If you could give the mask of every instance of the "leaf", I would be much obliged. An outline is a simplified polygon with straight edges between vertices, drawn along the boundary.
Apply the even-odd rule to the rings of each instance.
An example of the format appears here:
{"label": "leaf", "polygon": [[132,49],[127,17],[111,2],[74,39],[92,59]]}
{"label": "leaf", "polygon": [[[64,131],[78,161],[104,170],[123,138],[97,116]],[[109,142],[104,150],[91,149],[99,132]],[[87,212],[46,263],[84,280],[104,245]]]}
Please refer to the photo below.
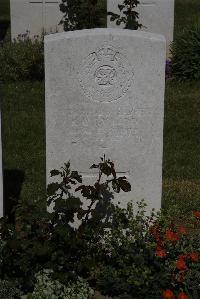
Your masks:
{"label": "leaf", "polygon": [[121,20],[117,20],[116,22],[116,26],[117,24],[118,26],[121,24]]}
{"label": "leaf", "polygon": [[118,18],[115,16],[111,16],[110,21],[112,22],[116,20]]}
{"label": "leaf", "polygon": [[92,186],[88,185],[89,186],[82,185],[80,186],[74,190],[77,191],[81,191],[82,196],[88,199],[90,199],[94,197],[96,193],[96,189]]}
{"label": "leaf", "polygon": [[116,173],[114,165],[114,163],[110,161],[107,163],[109,164],[111,168],[111,172],[114,178],[116,178]]}
{"label": "leaf", "polygon": [[121,12],[125,7],[125,5],[120,5],[119,3],[118,7]]}
{"label": "leaf", "polygon": [[115,179],[113,180],[112,181],[112,187],[115,192],[118,193],[120,192],[120,187],[117,180]]}
{"label": "leaf", "polygon": [[69,179],[69,182],[74,185],[77,183],[76,181]]}
{"label": "leaf", "polygon": [[81,204],[82,204],[79,198],[73,197],[65,199],[64,199],[60,197],[60,198],[57,199],[55,203],[56,210],[59,209],[65,211],[63,210],[68,210],[68,211],[72,210],[76,210],[80,208]]}
{"label": "leaf", "polygon": [[56,191],[60,188],[60,184],[56,182],[52,182],[54,183],[50,183],[47,187],[47,195],[49,196],[54,195]]}
{"label": "leaf", "polygon": [[118,177],[118,182],[121,189],[125,192],[130,192],[131,190],[131,185],[126,179],[126,177],[120,177],[119,179]]}
{"label": "leaf", "polygon": [[72,171],[71,174],[71,178],[72,178],[78,181],[79,180],[82,178],[80,174],[78,174],[78,171]]}
{"label": "leaf", "polygon": [[77,214],[77,218],[80,220],[86,215],[87,211],[88,210],[79,209]]}
{"label": "leaf", "polygon": [[93,164],[90,168],[90,169],[99,168],[99,165]]}
{"label": "leaf", "polygon": [[103,162],[105,163],[100,163],[100,169],[102,172],[104,174],[108,176],[111,175],[111,167],[106,163],[108,162]]}
{"label": "leaf", "polygon": [[74,190],[77,192],[77,191],[81,191],[83,188],[84,187],[86,186],[82,185],[78,187]]}
{"label": "leaf", "polygon": [[70,168],[70,161],[66,162],[68,163],[64,163],[66,170]]}
{"label": "leaf", "polygon": [[50,171],[51,177],[56,176],[60,174],[60,171],[59,171],[55,169],[54,169]]}

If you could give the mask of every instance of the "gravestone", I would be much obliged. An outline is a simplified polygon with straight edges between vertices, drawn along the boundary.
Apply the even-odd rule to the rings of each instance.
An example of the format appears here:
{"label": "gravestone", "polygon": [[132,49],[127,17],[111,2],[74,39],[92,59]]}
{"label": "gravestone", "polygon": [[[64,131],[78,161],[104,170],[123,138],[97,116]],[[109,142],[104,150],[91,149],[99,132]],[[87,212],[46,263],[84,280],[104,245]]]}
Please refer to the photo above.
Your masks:
{"label": "gravestone", "polygon": [[[174,0],[139,0],[140,2],[136,10],[139,14],[139,22],[144,26],[141,30],[160,34],[164,35],[166,39],[167,45],[167,53],[169,56],[169,49],[170,45],[173,40],[174,22]],[[122,4],[124,0],[107,0],[107,12],[113,12],[119,14],[118,4]],[[124,28],[123,22],[120,27],[116,25],[116,22],[110,22],[110,16],[108,16],[107,21],[107,28],[113,28],[118,27]]]}
{"label": "gravestone", "polygon": [[60,11],[59,6],[60,0],[10,0],[11,24],[11,35],[12,39],[17,38],[19,34],[24,34],[27,30],[30,31],[30,37],[33,37],[35,35],[40,35],[44,32],[57,32],[62,31],[62,26],[58,25],[63,15]]}
{"label": "gravestone", "polygon": [[94,29],[88,30],[76,31],[45,36],[45,40],[46,128],[46,155],[47,181],[50,182],[49,174],[52,169],[57,169],[70,159],[72,169],[77,170],[83,175],[84,182],[93,183],[98,174],[88,168],[95,162],[104,154],[114,161],[119,175],[126,176],[132,186],[131,193],[119,194],[116,200],[120,199],[124,206],[129,200],[138,200],[145,199],[149,207],[159,209],[161,204],[162,158],[163,132],[164,97],[165,77],[165,54],[166,50],[164,36],[138,31],[119,29]]}

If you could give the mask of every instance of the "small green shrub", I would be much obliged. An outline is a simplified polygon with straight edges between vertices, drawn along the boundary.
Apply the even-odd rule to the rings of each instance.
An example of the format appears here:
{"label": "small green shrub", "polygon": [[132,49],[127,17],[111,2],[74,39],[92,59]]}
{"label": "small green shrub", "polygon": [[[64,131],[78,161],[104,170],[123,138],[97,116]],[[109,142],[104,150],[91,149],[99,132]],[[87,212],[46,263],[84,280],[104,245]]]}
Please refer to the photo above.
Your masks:
{"label": "small green shrub", "polygon": [[[195,235],[189,235],[185,227],[174,225],[153,214],[149,217],[145,215],[145,207],[144,202],[140,202],[138,208],[138,212],[134,215],[132,205],[129,203],[127,209],[116,208],[112,215],[114,221],[109,231],[105,232],[103,246],[105,255],[101,264],[94,274],[97,282],[97,286],[102,293],[122,299],[160,299],[175,298],[182,292],[188,296],[182,298],[189,299],[195,299],[200,297],[199,276],[198,272],[200,268],[200,245],[199,234]],[[172,292],[174,297],[165,297],[161,295],[168,289]],[[194,274],[194,280],[190,279]]]}
{"label": "small green shrub", "polygon": [[16,40],[12,42],[4,42],[0,48],[0,66],[1,64],[0,73],[0,81],[12,81],[35,80],[42,80],[44,77],[44,56],[43,41],[37,37],[32,40],[28,37],[28,33],[23,35],[22,35]]}
{"label": "small green shrub", "polygon": [[67,31],[75,30],[88,29],[99,27],[105,27],[106,23],[106,2],[101,0],[62,0],[62,2],[60,5],[60,9],[61,11],[64,15],[61,21],[60,20],[60,24],[63,24],[64,30]]}
{"label": "small green shrub", "polygon": [[120,14],[117,14],[112,12],[108,12],[108,14],[110,17],[110,21],[115,22],[117,26],[118,25],[122,25],[120,24],[123,23],[125,27],[123,28],[126,29],[136,30],[142,27],[142,23],[141,25],[138,21],[139,17],[139,13],[135,10],[140,2],[141,1],[135,0],[125,0],[120,4],[118,4],[118,7]]}
{"label": "small green shrub", "polygon": [[4,280],[0,280],[0,298],[3,299],[13,299],[20,298],[21,293],[20,290],[15,287],[13,282]]}
{"label": "small green shrub", "polygon": [[[70,280],[76,281],[79,276],[88,277],[92,267],[97,263],[101,238],[104,228],[108,226],[109,217],[104,221],[108,212],[111,213],[111,205],[110,201],[113,196],[111,190],[119,193],[121,190],[127,192],[130,190],[130,186],[125,177],[117,177],[114,167],[114,163],[104,158],[102,158],[100,163],[91,167],[99,170],[99,177],[94,186],[88,186],[82,185],[82,179],[78,172],[70,170],[70,163],[68,163],[60,170],[51,170],[51,177],[58,177],[58,182],[55,181],[48,186],[48,204],[53,204],[53,211],[49,214],[45,208],[41,208],[41,202],[21,201],[16,209],[14,225],[10,224],[6,218],[2,219],[1,228],[1,237],[4,242],[0,270],[1,277],[11,279],[16,278],[24,293],[26,293],[33,289],[35,282],[35,273],[47,268],[53,269],[54,273],[56,279],[63,283]],[[75,192],[81,192],[82,195],[89,204],[87,209],[83,208],[81,200],[70,193],[71,187],[78,185]],[[72,226],[76,213],[81,225],[77,228]],[[107,177],[114,176],[104,181],[103,176]]]}
{"label": "small green shrub", "polygon": [[142,201],[138,207],[138,213],[133,213],[133,206],[130,202],[125,210],[117,207],[113,213],[113,223],[109,231],[104,234],[104,249],[107,256],[106,262],[102,263],[96,274],[97,285],[103,294],[114,296],[118,298],[137,299],[143,298],[147,299],[156,299],[161,297],[161,290],[164,288],[168,281],[168,274],[164,269],[162,264],[155,257],[155,245],[149,233],[150,220],[156,219],[156,215],[152,214],[151,217],[145,216],[145,211],[146,205]]}
{"label": "small green shrub", "polygon": [[200,80],[200,24],[196,24],[192,29],[187,29],[177,34],[176,38],[172,44],[172,75],[179,80]]}
{"label": "small green shrub", "polygon": [[[52,183],[48,187],[48,205],[53,205],[51,214],[41,207],[41,202],[21,201],[16,209],[14,224],[9,223],[6,218],[1,219],[0,226],[0,279],[15,282],[23,294],[28,294],[26,298],[36,299],[51,298],[65,298],[84,299],[93,292],[84,281],[80,281],[78,277],[83,277],[93,289],[97,290],[101,293],[123,299],[147,299],[186,298],[193,299],[200,298],[200,261],[200,241],[199,234],[192,234],[184,227],[176,225],[162,215],[158,215],[153,212],[147,216],[145,212],[146,206],[143,201],[138,204],[138,210],[134,212],[132,204],[128,204],[126,209],[110,202],[114,197],[114,193],[127,192],[132,189],[125,177],[118,177],[113,162],[102,157],[99,164],[94,164],[90,167],[97,170],[99,174],[94,185],[82,185],[82,178],[77,171],[71,171],[69,162],[59,170],[51,170]],[[195,211],[193,227],[200,224],[200,211]],[[86,206],[78,196],[74,196],[74,192],[80,192],[86,203]],[[74,225],[75,218],[79,225]],[[43,269],[53,269],[47,272]]]}
{"label": "small green shrub", "polygon": [[42,271],[36,275],[36,283],[34,287],[34,291],[31,294],[25,295],[21,298],[24,299],[61,299],[59,298],[66,299],[90,299],[94,293],[94,291],[90,288],[88,283],[84,280],[82,278],[78,278],[76,282],[69,283],[64,285],[64,284],[53,278],[53,271],[51,270],[44,270]]}

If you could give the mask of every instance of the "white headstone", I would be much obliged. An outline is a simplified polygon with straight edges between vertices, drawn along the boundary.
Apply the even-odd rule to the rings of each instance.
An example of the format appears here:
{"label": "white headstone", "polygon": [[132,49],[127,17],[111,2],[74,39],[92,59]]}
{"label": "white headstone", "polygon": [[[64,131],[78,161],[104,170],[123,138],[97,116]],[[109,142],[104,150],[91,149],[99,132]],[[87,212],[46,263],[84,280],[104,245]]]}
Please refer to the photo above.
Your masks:
{"label": "white headstone", "polygon": [[[167,50],[169,55],[169,49],[170,45],[173,40],[174,22],[174,0],[139,0],[140,2],[136,10],[139,14],[139,22],[144,26],[141,30],[160,34],[164,35],[166,39],[167,45]],[[107,12],[113,12],[119,14],[118,4],[122,4],[124,0],[107,0]],[[110,16],[108,16],[107,21],[107,28],[114,28],[118,27],[124,28],[123,22],[120,27],[116,25],[116,22],[110,22]]]}
{"label": "white headstone", "polygon": [[87,182],[92,181],[98,176],[88,168],[104,154],[115,162],[119,174],[127,176],[132,186],[131,193],[120,193],[119,197],[124,204],[131,200],[146,200],[150,208],[160,209],[161,203],[162,159],[163,133],[164,97],[165,75],[165,39],[159,35],[138,31],[115,29],[94,29],[49,35],[45,37],[46,111],[46,153],[47,181],[51,170],[62,166],[64,162],[71,161],[72,169],[79,171]]}
{"label": "white headstone", "polygon": [[35,35],[40,35],[44,32],[59,32],[63,30],[62,26],[58,25],[63,16],[63,15],[60,11],[59,6],[60,0],[10,0],[11,24],[11,35],[12,39],[17,38],[19,34],[24,34],[27,30],[30,31],[30,36],[32,37]]}

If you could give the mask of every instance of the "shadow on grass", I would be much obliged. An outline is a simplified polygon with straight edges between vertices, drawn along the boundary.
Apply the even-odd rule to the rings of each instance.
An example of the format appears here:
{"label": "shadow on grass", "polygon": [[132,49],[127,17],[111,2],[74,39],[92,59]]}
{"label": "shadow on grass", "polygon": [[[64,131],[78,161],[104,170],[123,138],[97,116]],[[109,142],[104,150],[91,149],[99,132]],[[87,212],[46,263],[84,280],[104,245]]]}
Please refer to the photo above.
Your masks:
{"label": "shadow on grass", "polygon": [[10,21],[6,20],[0,20],[0,40],[3,40],[5,37],[7,31],[10,25]]}
{"label": "shadow on grass", "polygon": [[4,169],[3,174],[4,172],[4,180],[3,184],[4,190],[4,215],[8,216],[9,220],[12,221],[14,220],[14,215],[12,211],[14,207],[18,202],[20,195],[20,194],[24,180],[25,175],[23,171],[15,169]]}

